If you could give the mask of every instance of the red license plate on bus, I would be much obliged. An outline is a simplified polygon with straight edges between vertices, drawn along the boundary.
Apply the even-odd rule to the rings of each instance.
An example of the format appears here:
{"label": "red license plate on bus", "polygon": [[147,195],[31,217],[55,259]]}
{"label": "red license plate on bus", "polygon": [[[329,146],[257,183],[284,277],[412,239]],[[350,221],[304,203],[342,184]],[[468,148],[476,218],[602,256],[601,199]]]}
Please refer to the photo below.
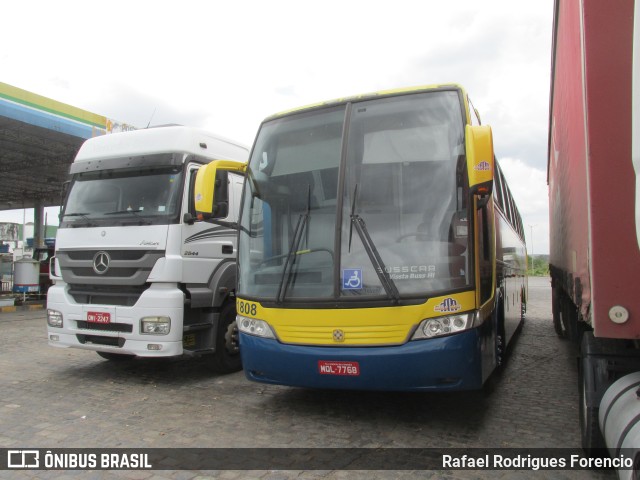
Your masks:
{"label": "red license plate on bus", "polygon": [[104,312],[87,312],[87,322],[94,323],[106,324],[110,323],[111,318],[110,313]]}
{"label": "red license plate on bus", "polygon": [[318,365],[319,373],[325,375],[355,376],[359,376],[360,374],[359,362],[337,361],[327,361],[319,360]]}

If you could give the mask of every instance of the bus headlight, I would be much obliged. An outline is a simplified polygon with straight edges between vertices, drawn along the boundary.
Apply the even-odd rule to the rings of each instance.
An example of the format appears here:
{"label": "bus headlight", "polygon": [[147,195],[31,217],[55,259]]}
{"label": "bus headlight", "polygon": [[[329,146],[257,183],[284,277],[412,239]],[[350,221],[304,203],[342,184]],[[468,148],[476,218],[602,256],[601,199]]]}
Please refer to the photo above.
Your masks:
{"label": "bus headlight", "polygon": [[170,331],[171,326],[171,322],[170,317],[166,316],[150,316],[148,317],[143,317],[141,320],[141,334],[160,335],[167,335]]}
{"label": "bus headlight", "polygon": [[411,340],[425,339],[454,334],[472,327],[475,314],[471,313],[454,315],[423,320],[418,327]]}
{"label": "bus headlight", "polygon": [[252,318],[245,317],[237,314],[237,323],[239,331],[247,334],[264,338],[270,338],[274,339],[276,338],[270,326],[264,321]]}

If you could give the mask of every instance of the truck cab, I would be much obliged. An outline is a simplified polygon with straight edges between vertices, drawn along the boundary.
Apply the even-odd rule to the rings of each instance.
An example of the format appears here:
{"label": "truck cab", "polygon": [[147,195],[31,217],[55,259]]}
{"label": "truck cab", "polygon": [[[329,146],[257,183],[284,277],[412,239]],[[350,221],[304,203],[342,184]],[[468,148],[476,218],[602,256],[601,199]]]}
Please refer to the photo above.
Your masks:
{"label": "truck cab", "polygon": [[49,289],[47,303],[49,344],[58,347],[70,347],[92,350],[111,361],[137,357],[168,357],[182,355],[209,355],[213,369],[223,372],[238,370],[241,365],[237,346],[228,330],[235,320],[236,242],[236,225],[243,179],[241,174],[228,174],[222,196],[216,199],[216,213],[205,221],[197,218],[194,207],[193,190],[198,169],[215,160],[246,162],[249,150],[239,143],[199,130],[177,125],[108,135],[88,140],[80,149],[70,170],[71,179],[61,214],[56,243],[55,267],[51,275],[55,284]]}

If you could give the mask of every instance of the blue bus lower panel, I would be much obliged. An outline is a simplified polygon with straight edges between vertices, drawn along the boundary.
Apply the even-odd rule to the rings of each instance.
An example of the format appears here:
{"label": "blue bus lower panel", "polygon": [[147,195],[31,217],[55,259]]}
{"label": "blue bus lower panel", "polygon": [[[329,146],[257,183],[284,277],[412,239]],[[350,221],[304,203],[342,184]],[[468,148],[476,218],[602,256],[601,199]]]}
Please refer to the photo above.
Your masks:
{"label": "blue bus lower panel", "polygon": [[[249,380],[266,383],[313,388],[365,390],[411,391],[465,390],[482,388],[483,380],[483,362],[493,357],[487,352],[488,338],[482,336],[482,330],[477,328],[456,335],[426,340],[412,341],[400,346],[378,347],[326,347],[291,345],[283,344],[275,340],[256,337],[240,333],[240,345],[244,371]],[[326,373],[332,369],[325,366],[334,362],[343,362],[333,369],[334,373]],[[357,362],[358,374],[354,375],[354,362]]]}

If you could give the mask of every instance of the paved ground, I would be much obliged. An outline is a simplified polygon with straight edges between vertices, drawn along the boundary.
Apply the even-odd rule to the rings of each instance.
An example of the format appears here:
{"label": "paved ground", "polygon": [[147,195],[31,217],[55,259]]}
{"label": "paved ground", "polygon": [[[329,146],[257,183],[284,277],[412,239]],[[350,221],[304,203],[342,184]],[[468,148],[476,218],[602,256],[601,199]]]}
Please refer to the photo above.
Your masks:
{"label": "paved ground", "polygon": [[[255,384],[247,381],[242,373],[225,376],[211,375],[202,362],[190,360],[158,361],[142,360],[120,365],[105,361],[92,352],[47,347],[44,311],[22,311],[0,314],[0,448],[161,447],[461,447],[579,447],[577,376],[574,350],[555,336],[550,317],[550,291],[548,279],[531,278],[530,283],[530,303],[526,321],[508,357],[504,370],[492,378],[487,388],[479,392],[448,394],[415,394],[320,391]],[[615,479],[614,472],[570,471],[549,472],[469,471],[438,472],[258,471],[237,471],[195,472],[163,471],[93,472],[65,472],[65,477],[154,479],[171,478],[332,478],[582,478]],[[60,478],[61,472],[4,472],[0,472],[3,478]]]}

